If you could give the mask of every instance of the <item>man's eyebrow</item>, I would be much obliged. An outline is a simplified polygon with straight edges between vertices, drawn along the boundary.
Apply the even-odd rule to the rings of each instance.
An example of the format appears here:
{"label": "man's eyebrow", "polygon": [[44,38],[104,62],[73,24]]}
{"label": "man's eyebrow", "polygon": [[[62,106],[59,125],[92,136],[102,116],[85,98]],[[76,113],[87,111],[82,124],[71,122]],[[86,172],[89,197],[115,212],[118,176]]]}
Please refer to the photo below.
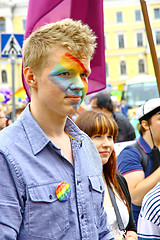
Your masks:
{"label": "man's eyebrow", "polygon": [[89,73],[85,67],[84,66],[82,62],[71,54],[67,52],[66,54],[65,52],[65,56],[66,56],[75,61],[80,65],[83,70],[85,74]]}

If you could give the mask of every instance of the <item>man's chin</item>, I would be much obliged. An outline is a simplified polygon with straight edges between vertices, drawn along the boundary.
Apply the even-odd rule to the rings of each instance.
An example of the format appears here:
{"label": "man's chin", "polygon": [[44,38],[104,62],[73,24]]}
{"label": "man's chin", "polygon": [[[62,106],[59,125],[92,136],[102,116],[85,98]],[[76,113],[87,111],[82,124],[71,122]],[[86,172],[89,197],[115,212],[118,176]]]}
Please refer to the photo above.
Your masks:
{"label": "man's chin", "polygon": [[72,106],[72,108],[71,106],[69,110],[68,108],[68,115],[73,115],[77,113],[79,107],[77,108],[74,107],[76,106]]}

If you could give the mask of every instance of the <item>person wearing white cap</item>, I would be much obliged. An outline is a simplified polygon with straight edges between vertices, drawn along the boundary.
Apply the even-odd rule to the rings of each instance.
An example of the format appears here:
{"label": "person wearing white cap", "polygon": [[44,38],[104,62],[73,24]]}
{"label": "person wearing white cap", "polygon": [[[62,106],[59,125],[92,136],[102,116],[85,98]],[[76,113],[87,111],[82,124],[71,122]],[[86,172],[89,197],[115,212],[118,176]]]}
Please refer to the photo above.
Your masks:
{"label": "person wearing white cap", "polygon": [[159,169],[160,161],[160,152],[159,154],[160,146],[160,98],[155,98],[149,100],[139,107],[136,113],[137,117],[139,120],[140,124],[139,128],[140,136],[136,141],[137,147],[133,147],[132,145],[125,147],[120,153],[118,157],[117,164],[119,171],[123,174],[127,181],[129,188],[131,196],[133,207],[133,212],[135,221],[137,225],[137,222],[143,198],[147,192],[148,192],[157,184],[160,179],[160,167]]}

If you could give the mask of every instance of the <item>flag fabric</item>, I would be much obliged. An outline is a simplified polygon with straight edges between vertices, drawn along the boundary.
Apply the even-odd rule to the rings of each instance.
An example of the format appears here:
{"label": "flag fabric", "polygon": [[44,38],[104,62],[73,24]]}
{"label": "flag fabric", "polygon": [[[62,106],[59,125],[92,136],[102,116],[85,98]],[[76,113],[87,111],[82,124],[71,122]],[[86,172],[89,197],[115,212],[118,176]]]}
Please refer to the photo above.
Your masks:
{"label": "flag fabric", "polygon": [[[97,37],[97,47],[95,53],[91,62],[91,75],[89,76],[88,89],[87,94],[99,91],[106,87],[106,75],[105,56],[104,35],[103,12],[103,0],[29,0],[28,11],[26,23],[26,27],[24,39],[25,39],[34,31],[38,28],[48,23],[55,22],[61,20],[65,18],[71,18],[74,20],[80,20],[84,23],[89,25],[89,27],[93,30]],[[22,78],[24,87],[30,100],[30,95],[28,86],[22,73]]]}

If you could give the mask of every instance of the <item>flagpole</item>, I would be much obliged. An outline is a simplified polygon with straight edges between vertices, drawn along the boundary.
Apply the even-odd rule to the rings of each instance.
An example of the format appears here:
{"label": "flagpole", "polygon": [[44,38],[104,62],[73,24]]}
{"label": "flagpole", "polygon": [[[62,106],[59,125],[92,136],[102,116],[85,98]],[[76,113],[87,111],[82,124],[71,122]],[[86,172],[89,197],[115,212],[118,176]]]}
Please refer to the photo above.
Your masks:
{"label": "flagpole", "polygon": [[160,94],[160,72],[157,56],[155,47],[153,39],[152,31],[150,23],[148,14],[147,9],[146,1],[144,0],[140,0],[142,12],[143,14],[144,20],[146,31],[147,36],[150,48],[150,50],[152,58],[154,69],[156,77],[158,90],[159,92],[159,96]]}

